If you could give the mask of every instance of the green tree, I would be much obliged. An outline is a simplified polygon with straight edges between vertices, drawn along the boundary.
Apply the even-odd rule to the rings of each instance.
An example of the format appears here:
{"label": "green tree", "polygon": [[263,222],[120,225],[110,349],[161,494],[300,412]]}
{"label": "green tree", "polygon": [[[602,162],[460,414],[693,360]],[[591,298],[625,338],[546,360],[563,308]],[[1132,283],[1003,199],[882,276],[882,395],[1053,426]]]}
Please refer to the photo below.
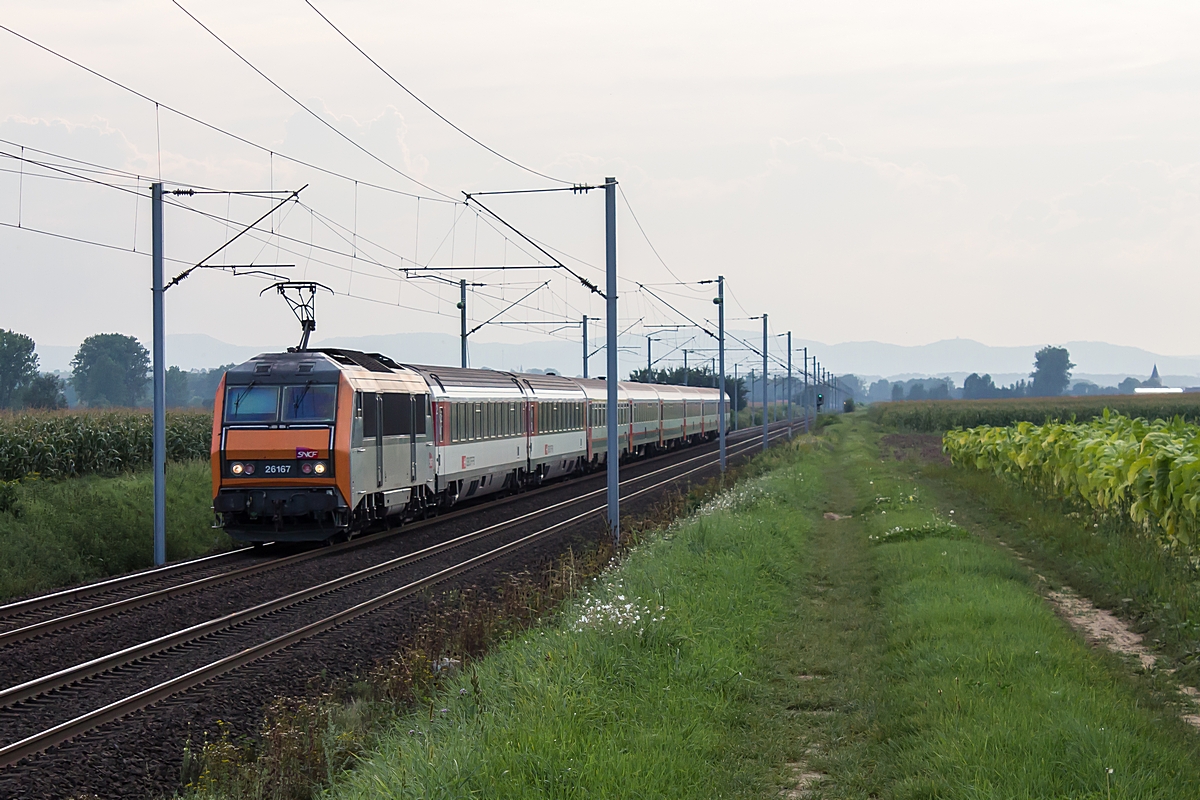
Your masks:
{"label": "green tree", "polygon": [[67,403],[64,392],[65,384],[63,380],[56,375],[49,373],[44,373],[32,379],[22,392],[23,406],[30,408],[52,410],[63,409],[67,407]]}
{"label": "green tree", "polygon": [[891,401],[900,401],[904,399],[904,385],[898,382],[891,385]]}
{"label": "green tree", "polygon": [[145,395],[150,362],[149,353],[134,337],[113,333],[93,335],[84,340],[72,362],[72,383],[81,401],[92,407],[115,406],[134,407]]}
{"label": "green tree", "polygon": [[922,383],[915,383],[910,386],[908,393],[908,400],[923,400],[928,399],[928,394],[925,385]]}
{"label": "green tree", "polygon": [[1071,369],[1076,365],[1069,361],[1069,352],[1064,348],[1046,346],[1035,354],[1035,368],[1031,375],[1032,381],[1029,391],[1030,396],[1050,397],[1062,395],[1069,386]]}
{"label": "green tree", "polygon": [[0,329],[0,408],[10,408],[17,397],[19,391],[37,376],[38,358],[35,352],[35,342],[31,337],[15,332]]}
{"label": "green tree", "polygon": [[172,366],[166,371],[165,381],[166,396],[165,400],[167,408],[182,408],[188,406],[191,398],[189,390],[189,375],[177,366]]}

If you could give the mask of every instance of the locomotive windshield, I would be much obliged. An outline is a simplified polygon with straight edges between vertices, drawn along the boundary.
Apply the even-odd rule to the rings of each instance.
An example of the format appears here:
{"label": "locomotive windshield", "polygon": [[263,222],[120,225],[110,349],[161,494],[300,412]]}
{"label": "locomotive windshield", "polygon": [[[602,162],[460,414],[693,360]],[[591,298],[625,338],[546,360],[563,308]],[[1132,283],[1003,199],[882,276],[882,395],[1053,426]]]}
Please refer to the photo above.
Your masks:
{"label": "locomotive windshield", "polygon": [[268,423],[275,422],[278,416],[279,386],[257,386],[251,384],[247,386],[229,386],[226,391],[225,412],[226,423]]}
{"label": "locomotive windshield", "polygon": [[331,422],[335,419],[336,405],[336,386],[328,385],[319,386],[310,384],[303,386],[290,386],[284,388],[282,408],[282,422]]}
{"label": "locomotive windshield", "polygon": [[225,419],[226,424],[269,424],[279,422],[288,424],[327,423],[335,421],[336,409],[336,385],[315,385],[310,383],[305,385],[284,387],[259,385],[231,386],[226,388]]}

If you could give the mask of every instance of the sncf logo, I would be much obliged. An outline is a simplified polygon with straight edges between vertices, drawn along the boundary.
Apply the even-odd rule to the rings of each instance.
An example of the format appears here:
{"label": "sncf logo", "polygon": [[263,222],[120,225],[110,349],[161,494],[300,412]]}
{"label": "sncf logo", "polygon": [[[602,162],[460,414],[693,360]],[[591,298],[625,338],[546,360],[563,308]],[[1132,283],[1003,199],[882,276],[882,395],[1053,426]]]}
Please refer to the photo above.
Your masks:
{"label": "sncf logo", "polygon": [[296,459],[300,460],[309,459],[314,459],[318,458],[318,451],[313,449],[301,448],[296,448]]}

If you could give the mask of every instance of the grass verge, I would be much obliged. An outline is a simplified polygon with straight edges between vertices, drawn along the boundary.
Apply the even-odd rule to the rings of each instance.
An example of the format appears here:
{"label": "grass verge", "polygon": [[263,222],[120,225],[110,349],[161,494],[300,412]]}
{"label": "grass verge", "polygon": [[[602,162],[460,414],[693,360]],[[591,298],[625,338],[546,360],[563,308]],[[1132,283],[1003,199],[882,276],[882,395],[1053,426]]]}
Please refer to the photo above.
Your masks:
{"label": "grass verge", "polygon": [[962,534],[962,505],[939,516],[935,497],[924,491],[912,462],[880,461],[873,432],[862,419],[850,422],[841,464],[858,500],[854,522],[873,545],[879,584],[879,608],[886,621],[886,646],[876,678],[877,713],[863,749],[875,767],[868,771],[861,762],[842,787],[832,781],[827,796],[910,798],[1164,798],[1200,796],[1199,739],[1144,681],[1132,675],[1117,658],[1092,650],[1052,612],[1033,587],[1033,575],[1004,551],[976,536]]}
{"label": "grass verge", "polygon": [[[773,772],[794,742],[780,733],[767,680],[763,649],[795,596],[805,538],[815,506],[816,481],[803,481],[804,472],[823,456],[809,444],[775,451],[749,465],[735,489],[715,497],[682,522],[644,534],[622,560],[555,611],[544,599],[565,594],[589,568],[573,559],[554,570],[554,586],[537,587],[522,593],[542,623],[510,626],[510,637],[478,661],[461,643],[427,642],[378,667],[345,696],[323,703],[324,712],[288,710],[265,727],[254,759],[227,735],[203,748],[191,779],[193,797],[305,797],[331,781],[326,796],[598,796],[756,796],[773,785]],[[270,752],[274,741],[308,741],[314,728],[319,732],[306,760]],[[486,604],[459,614],[464,619],[488,617],[496,612]],[[305,777],[293,774],[300,759],[314,766]],[[463,658],[439,673],[445,653]],[[345,772],[369,743],[370,751],[356,768]],[[228,764],[241,764],[232,774],[221,774]]]}
{"label": "grass verge", "polygon": [[1047,499],[981,471],[936,464],[923,467],[922,480],[936,494],[939,504],[958,507],[961,517],[1019,550],[1047,577],[1051,589],[1065,583],[1089,598],[1097,606],[1111,610],[1128,621],[1134,630],[1145,635],[1178,671],[1175,678],[1200,686],[1200,574],[1194,566],[1165,549],[1126,520],[1096,514],[1088,509],[1059,500]]}
{"label": "grass verge", "polygon": [[[0,599],[26,595],[144,568],[153,565],[152,476],[148,471],[111,477],[89,476],[59,480],[25,480],[11,485],[7,508],[0,512]],[[211,528],[211,474],[208,461],[170,462],[167,466],[167,558],[173,560],[192,557],[232,546],[225,533]]]}

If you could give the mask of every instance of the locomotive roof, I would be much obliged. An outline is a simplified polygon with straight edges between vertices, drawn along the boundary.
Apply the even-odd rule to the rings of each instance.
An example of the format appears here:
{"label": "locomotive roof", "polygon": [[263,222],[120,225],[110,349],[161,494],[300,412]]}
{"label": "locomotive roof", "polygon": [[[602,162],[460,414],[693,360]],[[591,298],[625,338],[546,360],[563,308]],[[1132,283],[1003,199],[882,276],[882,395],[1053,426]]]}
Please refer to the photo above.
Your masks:
{"label": "locomotive roof", "polygon": [[252,382],[265,385],[311,381],[318,384],[330,383],[337,384],[342,368],[326,355],[316,351],[294,351],[296,352],[266,353],[257,355],[248,361],[229,369],[226,374],[226,384],[231,385],[246,385]]}

